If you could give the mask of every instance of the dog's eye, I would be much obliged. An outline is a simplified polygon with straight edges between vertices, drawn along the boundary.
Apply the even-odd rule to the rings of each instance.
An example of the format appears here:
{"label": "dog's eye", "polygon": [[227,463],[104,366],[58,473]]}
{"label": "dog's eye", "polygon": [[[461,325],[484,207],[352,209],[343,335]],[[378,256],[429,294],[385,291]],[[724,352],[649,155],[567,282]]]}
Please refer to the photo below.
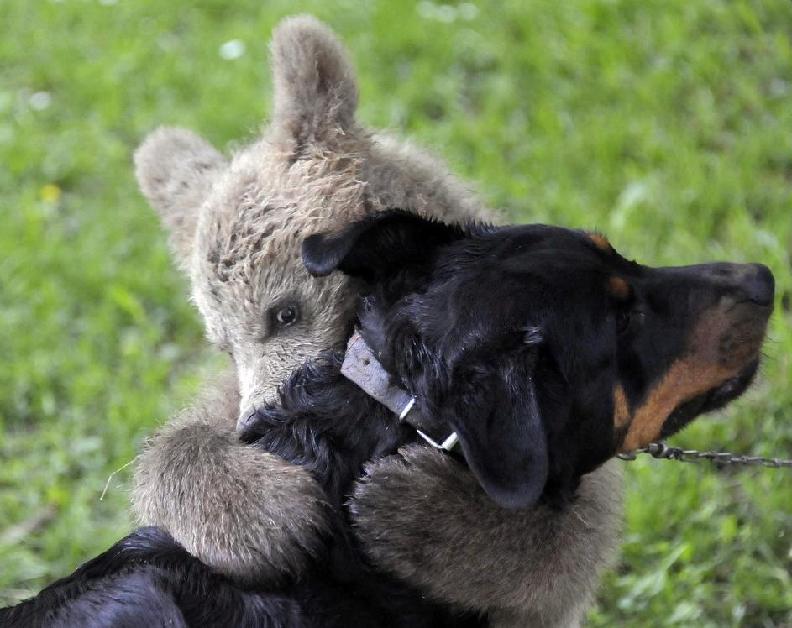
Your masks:
{"label": "dog's eye", "polygon": [[279,305],[271,310],[271,317],[275,328],[283,328],[291,326],[298,322],[300,317],[299,309],[296,304]]}
{"label": "dog's eye", "polygon": [[631,318],[631,314],[628,310],[623,310],[618,313],[616,319],[616,325],[618,333],[622,333],[626,331],[629,327],[630,322]]}

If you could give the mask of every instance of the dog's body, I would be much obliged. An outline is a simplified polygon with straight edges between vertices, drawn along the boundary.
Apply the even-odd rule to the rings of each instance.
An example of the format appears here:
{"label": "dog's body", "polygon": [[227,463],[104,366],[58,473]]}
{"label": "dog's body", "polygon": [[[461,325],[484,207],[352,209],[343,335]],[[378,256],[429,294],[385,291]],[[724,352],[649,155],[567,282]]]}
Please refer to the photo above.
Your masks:
{"label": "dog's body", "polygon": [[[305,469],[323,489],[328,524],[320,542],[306,550],[308,568],[297,578],[279,585],[243,590],[193,558],[161,530],[142,529],[20,607],[0,612],[0,621],[19,625],[54,624],[124,625],[347,626],[488,626],[491,608],[426,587],[382,553],[389,540],[373,536],[370,524],[382,518],[367,488],[377,463],[396,460],[396,465],[421,465],[417,425],[432,432],[457,434],[461,447],[453,461],[445,454],[443,472],[477,479],[444,499],[472,503],[485,498],[518,518],[530,516],[542,502],[550,510],[569,510],[578,498],[581,479],[615,454],[677,431],[698,414],[721,406],[741,394],[752,380],[773,299],[773,277],[764,266],[719,264],[654,270],[623,259],[601,236],[547,226],[461,228],[437,223],[402,212],[390,212],[356,223],[339,235],[309,237],[302,246],[306,269],[317,277],[339,270],[359,282],[364,295],[357,315],[361,335],[396,387],[415,400],[398,416],[340,375],[341,355],[328,354],[302,366],[282,387],[279,402],[259,409],[245,430],[244,440]],[[447,547],[446,531],[439,529],[413,549],[416,554],[430,552],[436,536]],[[457,570],[459,558],[448,555],[448,569]]]}

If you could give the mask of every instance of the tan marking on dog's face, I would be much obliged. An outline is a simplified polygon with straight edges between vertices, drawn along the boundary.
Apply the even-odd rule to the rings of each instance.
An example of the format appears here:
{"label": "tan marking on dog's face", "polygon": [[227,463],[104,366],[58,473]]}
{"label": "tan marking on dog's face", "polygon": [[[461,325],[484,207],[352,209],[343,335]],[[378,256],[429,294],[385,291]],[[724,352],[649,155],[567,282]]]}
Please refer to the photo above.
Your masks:
{"label": "tan marking on dog's face", "polygon": [[630,295],[630,287],[626,280],[618,276],[610,276],[608,283],[608,290],[609,294],[620,301],[624,301],[628,299]]}
{"label": "tan marking on dog's face", "polygon": [[617,430],[624,427],[629,424],[630,419],[629,406],[623,386],[618,383],[614,389],[613,398],[614,409],[613,418],[614,426]]}
{"label": "tan marking on dog's face", "polygon": [[670,414],[682,403],[719,385],[737,374],[738,370],[725,369],[716,365],[703,365],[694,358],[676,361],[660,383],[653,389],[645,403],[636,410],[629,424],[629,428],[620,451],[629,451],[645,446],[659,438],[663,425]]}
{"label": "tan marking on dog's face", "polygon": [[[625,422],[629,427],[619,451],[629,451],[645,446],[659,438],[664,424],[671,413],[683,403],[717,387],[736,375],[755,358],[761,345],[763,333],[741,333],[741,323],[719,308],[713,308],[704,314],[691,335],[686,355],[673,363],[664,377],[649,393],[646,401],[633,412],[631,418]],[[729,349],[724,352],[723,345],[728,341]]]}
{"label": "tan marking on dog's face", "polygon": [[589,238],[594,244],[598,249],[604,252],[609,252],[613,251],[613,247],[605,236],[599,233],[589,233],[588,236]]}

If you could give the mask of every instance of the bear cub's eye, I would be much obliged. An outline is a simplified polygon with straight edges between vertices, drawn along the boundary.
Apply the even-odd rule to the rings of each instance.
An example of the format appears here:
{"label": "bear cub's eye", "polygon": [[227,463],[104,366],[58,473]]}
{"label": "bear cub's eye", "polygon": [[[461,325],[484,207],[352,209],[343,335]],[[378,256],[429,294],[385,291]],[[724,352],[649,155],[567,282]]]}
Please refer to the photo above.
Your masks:
{"label": "bear cub's eye", "polygon": [[296,304],[289,304],[285,305],[279,305],[272,309],[270,313],[274,327],[281,328],[289,327],[299,321],[299,309]]}

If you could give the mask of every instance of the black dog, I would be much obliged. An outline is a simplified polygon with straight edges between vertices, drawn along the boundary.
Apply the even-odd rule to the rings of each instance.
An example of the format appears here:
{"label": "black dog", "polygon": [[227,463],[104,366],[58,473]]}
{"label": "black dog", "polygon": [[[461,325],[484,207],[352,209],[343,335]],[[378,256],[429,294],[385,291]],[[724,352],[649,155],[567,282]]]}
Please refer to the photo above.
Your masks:
{"label": "black dog", "polygon": [[699,414],[720,407],[743,392],[753,378],[773,299],[773,277],[765,266],[722,264],[654,269],[623,259],[600,235],[539,225],[501,228],[448,226],[394,210],[365,220],[334,236],[316,235],[305,240],[302,257],[310,273],[321,276],[339,270],[360,280],[363,295],[358,320],[360,335],[389,375],[392,388],[411,401],[403,408],[404,421],[341,374],[342,355],[330,352],[303,366],[284,384],[279,405],[261,409],[242,438],[292,462],[304,465],[325,488],[331,528],[322,547],[313,548],[313,567],[298,580],[265,590],[240,588],[197,561],[158,528],[142,528],[27,602],[0,612],[1,625],[160,626],[485,626],[487,619],[425,599],[421,592],[368,564],[350,526],[348,497],[366,462],[397,453],[399,446],[421,440],[421,434],[458,436],[461,451],[449,453],[470,468],[487,494],[505,508],[525,508],[545,499],[559,508],[573,498],[580,478],[621,450],[630,450],[677,431]]}

